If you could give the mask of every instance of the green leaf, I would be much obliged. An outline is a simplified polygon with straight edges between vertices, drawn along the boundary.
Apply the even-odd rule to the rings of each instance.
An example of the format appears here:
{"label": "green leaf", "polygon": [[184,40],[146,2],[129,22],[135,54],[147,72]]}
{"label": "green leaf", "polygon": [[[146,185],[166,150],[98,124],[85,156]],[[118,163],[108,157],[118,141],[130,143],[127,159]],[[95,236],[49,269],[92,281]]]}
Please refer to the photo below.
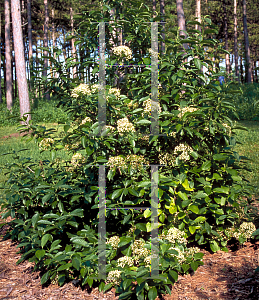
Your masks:
{"label": "green leaf", "polygon": [[132,284],[132,280],[130,279],[125,279],[123,282],[123,289],[125,290]]}
{"label": "green leaf", "polygon": [[180,191],[179,190],[178,194],[180,198],[186,201],[188,200],[188,195],[187,197],[186,193],[184,193]]}
{"label": "green leaf", "polygon": [[150,214],[152,213],[149,208],[147,209],[145,209],[144,213],[144,217],[147,218],[152,215]]}
{"label": "green leaf", "polygon": [[49,278],[50,276],[50,271],[48,271],[42,276],[41,281],[41,285],[45,284]]}
{"label": "green leaf", "polygon": [[70,214],[71,216],[84,217],[84,210],[82,209],[77,209],[73,210]]}
{"label": "green leaf", "polygon": [[191,210],[193,213],[198,214],[199,213],[199,209],[196,205],[192,205],[188,207],[188,210]]}
{"label": "green leaf", "polygon": [[173,278],[174,282],[177,282],[178,278],[178,273],[177,272],[173,270],[169,270],[169,275]]}
{"label": "green leaf", "polygon": [[112,289],[113,283],[109,283],[107,284],[106,284],[103,290],[103,294],[104,293],[110,289],[111,287]]}
{"label": "green leaf", "polygon": [[191,234],[194,234],[196,230],[196,226],[189,226],[189,230]]}
{"label": "green leaf", "polygon": [[133,240],[132,237],[122,237],[121,236],[120,241],[118,245],[118,247],[121,247],[128,244]]}
{"label": "green leaf", "polygon": [[201,62],[198,58],[194,58],[194,63],[196,67],[200,70],[201,68]]}
{"label": "green leaf", "polygon": [[137,196],[138,198],[139,194],[136,190],[135,190],[131,188],[128,188],[129,193],[134,196]]}
{"label": "green leaf", "polygon": [[196,262],[194,261],[192,262],[191,263],[191,268],[194,270],[192,271],[196,271],[199,266],[200,265]]}
{"label": "green leaf", "polygon": [[103,291],[105,287],[105,283],[103,282],[101,282],[99,286],[99,292],[102,292]]}
{"label": "green leaf", "polygon": [[49,240],[50,242],[53,238],[51,234],[46,234],[42,236],[41,241],[41,247],[44,248],[44,247]]}
{"label": "green leaf", "polygon": [[114,199],[118,198],[122,193],[123,191],[122,187],[121,189],[118,189],[113,192],[111,198]]}
{"label": "green leaf", "polygon": [[69,270],[72,265],[72,263],[67,263],[62,265],[56,270],[58,271]]}
{"label": "green leaf", "polygon": [[150,288],[148,292],[148,299],[153,300],[155,300],[157,296],[157,290],[155,286],[154,286]]}
{"label": "green leaf", "polygon": [[146,125],[150,125],[151,123],[151,121],[143,119],[139,121],[135,124]]}
{"label": "green leaf", "polygon": [[75,258],[72,259],[72,265],[78,272],[80,268],[80,260],[79,259],[75,257]]}
{"label": "green leaf", "polygon": [[211,161],[207,161],[203,163],[201,168],[203,169],[201,170],[210,170],[211,165]]}
{"label": "green leaf", "polygon": [[87,282],[91,289],[93,283],[93,279],[89,277],[87,278]]}
{"label": "green leaf", "polygon": [[221,186],[221,188],[215,188],[214,187],[213,192],[217,193],[221,193],[228,194],[229,192],[229,187]]}
{"label": "green leaf", "polygon": [[45,253],[45,250],[38,250],[35,252],[35,256],[39,259],[42,259],[40,258],[44,257]]}
{"label": "green leaf", "polygon": [[119,300],[122,299],[129,299],[130,297],[129,296],[133,294],[133,291],[127,291],[129,292],[125,292],[119,295]]}
{"label": "green leaf", "polygon": [[217,242],[215,241],[211,241],[210,243],[210,247],[213,252],[216,252],[220,250],[220,248]]}
{"label": "green leaf", "polygon": [[82,239],[77,238],[72,240],[73,243],[84,247],[88,247],[89,245],[86,241]]}
{"label": "green leaf", "polygon": [[206,219],[206,217],[201,216],[197,217],[194,221],[194,223],[203,223]]}

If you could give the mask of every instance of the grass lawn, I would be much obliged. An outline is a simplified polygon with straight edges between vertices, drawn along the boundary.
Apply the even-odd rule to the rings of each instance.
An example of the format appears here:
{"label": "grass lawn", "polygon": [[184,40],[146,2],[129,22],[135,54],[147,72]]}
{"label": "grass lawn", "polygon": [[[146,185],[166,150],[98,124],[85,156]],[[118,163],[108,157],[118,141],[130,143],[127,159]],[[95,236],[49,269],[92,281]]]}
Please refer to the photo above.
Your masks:
{"label": "grass lawn", "polygon": [[[1,166],[2,167],[9,163],[13,162],[12,155],[2,155],[6,153],[9,153],[23,149],[28,149],[22,152],[21,156],[34,159],[35,158],[39,159],[39,156],[42,160],[46,160],[50,159],[50,152],[40,153],[39,149],[35,141],[26,142],[25,137],[19,136],[14,136],[6,138],[5,137],[18,132],[16,129],[16,126],[12,126],[8,127],[4,127],[0,128],[0,187],[7,178],[1,170]],[[41,123],[40,125],[44,125],[48,129],[52,128],[59,129],[63,125],[49,124],[45,124]],[[62,150],[59,152],[59,156],[63,158],[67,157],[67,152]],[[1,189],[0,194],[1,196]]]}

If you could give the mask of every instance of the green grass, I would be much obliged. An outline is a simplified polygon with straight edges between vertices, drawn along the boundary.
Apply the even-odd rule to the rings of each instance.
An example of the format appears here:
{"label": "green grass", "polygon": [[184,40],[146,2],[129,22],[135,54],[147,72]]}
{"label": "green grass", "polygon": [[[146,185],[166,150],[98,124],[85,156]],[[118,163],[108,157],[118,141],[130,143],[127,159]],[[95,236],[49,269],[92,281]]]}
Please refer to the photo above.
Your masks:
{"label": "green grass", "polygon": [[244,171],[246,177],[255,187],[255,196],[258,197],[259,195],[259,121],[239,121],[238,124],[247,127],[248,131],[241,130],[237,130],[237,141],[243,144],[236,146],[236,150],[240,155],[245,156],[249,159],[248,163],[248,167],[253,171],[251,172]]}
{"label": "green grass", "polygon": [[[48,151],[40,153],[38,146],[33,140],[27,143],[25,137],[14,137],[4,138],[2,137],[7,136],[13,133],[17,133],[16,126],[10,126],[6,127],[1,127],[0,130],[0,187],[7,178],[3,172],[1,171],[1,167],[13,162],[12,155],[2,155],[8,153],[12,153],[13,151],[17,151],[23,149],[29,149],[22,152],[22,156],[28,158],[46,160],[50,159],[50,152]],[[52,128],[58,129],[60,131],[62,125],[48,124],[41,123],[40,125],[44,125],[47,129]],[[68,156],[67,152],[61,149],[58,156],[64,159],[66,159]]]}

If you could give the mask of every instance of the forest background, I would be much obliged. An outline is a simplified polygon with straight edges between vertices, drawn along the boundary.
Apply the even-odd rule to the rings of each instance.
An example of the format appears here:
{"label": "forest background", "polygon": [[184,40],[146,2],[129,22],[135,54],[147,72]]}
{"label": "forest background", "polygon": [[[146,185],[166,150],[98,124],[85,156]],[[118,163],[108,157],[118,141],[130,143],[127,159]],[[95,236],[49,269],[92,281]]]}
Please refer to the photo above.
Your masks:
{"label": "forest background", "polygon": [[[78,64],[67,68],[68,73],[71,78],[78,76],[81,81],[87,82],[91,81],[91,65],[85,63],[87,58],[92,57],[98,62],[98,46],[85,43],[76,43],[72,33],[79,41],[78,30],[83,21],[88,21],[91,12],[102,5],[100,1],[80,1],[62,0],[58,1],[42,0],[38,1],[28,0],[21,0],[20,4],[21,10],[21,21],[26,69],[26,75],[29,85],[31,109],[42,107],[44,100],[49,100],[50,95],[44,90],[44,86],[35,83],[36,77],[46,76],[46,70],[36,73],[43,65],[49,68],[48,75],[51,74],[52,63],[42,56],[48,56],[46,49],[56,47],[60,50],[53,55],[60,61],[67,61],[74,57]],[[212,59],[215,63],[215,70],[220,68],[226,72],[226,77],[230,74],[235,75],[235,79],[241,83],[258,82],[258,68],[259,52],[258,47],[259,33],[258,0],[241,1],[237,0],[201,0],[167,1],[162,0],[158,1],[141,1],[152,9],[154,14],[160,16],[165,22],[165,37],[168,38],[168,29],[178,24],[176,3],[183,4],[185,22],[192,21],[208,14],[219,32],[212,37],[219,40],[223,49],[228,50],[231,55],[227,54],[214,52]],[[1,81],[0,100],[2,113],[0,119],[2,125],[12,124],[12,120],[4,121],[10,115],[9,111],[19,113],[18,93],[17,72],[15,64],[14,41],[11,7],[11,2],[19,3],[19,1],[2,0],[0,7],[1,62]],[[42,110],[35,117],[37,121],[43,121],[47,117]],[[118,1],[117,6],[119,12],[123,13],[123,6],[127,3]],[[22,115],[29,106],[28,105],[21,110]],[[66,117],[61,113],[61,122]],[[52,106],[49,101],[46,106]],[[25,102],[21,105],[25,106]]]}

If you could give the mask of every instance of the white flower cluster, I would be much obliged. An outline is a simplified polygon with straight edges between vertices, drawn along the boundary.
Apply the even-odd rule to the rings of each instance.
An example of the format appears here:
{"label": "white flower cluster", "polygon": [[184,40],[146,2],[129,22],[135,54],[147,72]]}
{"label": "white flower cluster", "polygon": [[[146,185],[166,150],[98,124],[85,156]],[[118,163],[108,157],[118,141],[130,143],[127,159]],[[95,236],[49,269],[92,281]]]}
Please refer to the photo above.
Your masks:
{"label": "white flower cluster", "polygon": [[150,164],[148,162],[143,156],[135,155],[131,154],[133,155],[129,155],[126,157],[126,161],[131,165],[136,167],[138,166]]}
{"label": "white flower cluster", "polygon": [[110,129],[111,131],[115,131],[115,128],[113,126],[107,125],[106,124],[105,129]]}
{"label": "white flower cluster", "polygon": [[173,131],[169,133],[168,136],[173,136],[175,138],[177,133]]}
{"label": "white flower cluster", "polygon": [[188,247],[185,253],[186,253],[186,256],[190,256],[189,255],[193,256],[195,254],[200,252],[200,248],[196,247],[190,247],[189,249]]}
{"label": "white flower cluster", "polygon": [[[147,113],[151,115],[151,111],[159,110],[158,111],[160,114],[161,112],[161,108],[159,103],[155,101],[150,100],[152,99],[148,99],[143,102],[144,108],[144,112]],[[142,115],[143,117],[143,114]]]}
{"label": "white flower cluster", "polygon": [[179,228],[171,227],[168,231],[164,238],[173,244],[179,243],[180,244],[187,244],[187,239],[185,237],[185,232],[178,229]]}
{"label": "white flower cluster", "polygon": [[132,253],[134,259],[136,263],[139,263],[139,259],[144,258],[145,258],[151,254],[151,250],[149,250],[146,248],[144,248],[145,242],[141,240],[135,240],[133,244],[131,245]]}
{"label": "white flower cluster", "polygon": [[71,145],[67,144],[65,146],[65,150],[68,150],[66,151],[70,150],[74,150],[78,148],[80,144],[80,142],[76,142],[76,143]]}
{"label": "white flower cluster", "polygon": [[176,146],[174,150],[174,154],[178,155],[180,151],[182,153],[178,156],[180,160],[182,160],[186,161],[190,159],[189,153],[193,152],[193,149],[188,145],[182,143],[177,146]]}
{"label": "white flower cluster", "polygon": [[120,95],[120,90],[116,88],[110,88],[108,93],[116,96],[117,97],[121,96]]}
{"label": "white flower cluster", "polygon": [[44,151],[50,149],[53,144],[54,144],[54,140],[51,138],[44,138],[39,144],[39,148],[42,152],[43,149]]}
{"label": "white flower cluster", "polygon": [[91,86],[91,89],[92,93],[97,93],[99,88],[99,84],[95,84]]}
{"label": "white flower cluster", "polygon": [[237,240],[241,236],[246,239],[252,238],[251,237],[252,234],[256,229],[255,225],[251,222],[245,222],[241,224],[238,230],[233,232],[233,238],[234,236]]}
{"label": "white flower cluster", "polygon": [[118,266],[124,268],[125,266],[126,265],[130,267],[134,265],[134,259],[130,257],[126,256],[124,256],[118,259]]}
{"label": "white flower cluster", "polygon": [[107,281],[108,284],[110,282],[116,285],[119,285],[121,281],[121,272],[123,271],[115,270],[114,271],[110,271],[108,274]]}
{"label": "white flower cluster", "polygon": [[109,157],[109,159],[106,165],[110,166],[110,169],[119,168],[127,168],[127,165],[124,158],[119,156],[114,156],[116,157]]}
{"label": "white flower cluster", "polygon": [[139,138],[138,137],[138,141],[141,146],[145,146],[149,144],[149,136],[143,136]]}
{"label": "white flower cluster", "polygon": [[135,132],[135,130],[134,125],[130,122],[129,121],[127,117],[124,118],[117,121],[117,129],[120,134],[122,133],[129,132]]}
{"label": "white flower cluster", "polygon": [[159,54],[160,53],[156,52],[150,48],[149,50],[148,48],[149,53],[152,57],[157,58],[159,57]]}
{"label": "white flower cluster", "polygon": [[81,153],[76,153],[72,156],[71,160],[71,164],[75,167],[79,166],[80,165],[84,162],[85,162],[85,158],[83,157]]}
{"label": "white flower cluster", "polygon": [[106,244],[110,244],[113,248],[113,249],[117,249],[118,247],[119,241],[120,243],[120,238],[117,236],[112,236],[107,242],[106,240]]}
{"label": "white flower cluster", "polygon": [[160,165],[165,165],[174,166],[175,158],[174,154],[170,152],[166,153],[162,153],[164,152],[160,153],[159,154],[158,156]]}
{"label": "white flower cluster", "polygon": [[178,115],[179,118],[183,117],[185,113],[189,112],[193,112],[198,110],[197,108],[190,106],[189,107],[185,107],[181,109],[180,106],[178,109],[180,112]]}
{"label": "white flower cluster", "polygon": [[170,247],[172,248],[169,248],[169,250],[176,250],[178,253],[178,255],[171,253],[170,254],[171,256],[176,257],[177,257],[179,263],[182,264],[186,259],[185,254],[184,256],[184,252],[183,252],[178,248],[174,247]]}
{"label": "white flower cluster", "polygon": [[87,122],[92,122],[91,118],[87,117],[86,118],[82,120],[81,125],[85,124]]}
{"label": "white flower cluster", "polygon": [[114,47],[112,50],[115,55],[121,58],[126,58],[128,60],[132,58],[132,52],[130,48],[126,46],[117,46],[118,47]]}
{"label": "white flower cluster", "polygon": [[88,84],[80,84],[80,85],[72,90],[71,96],[74,98],[78,98],[79,96],[86,95],[91,95],[91,90]]}

